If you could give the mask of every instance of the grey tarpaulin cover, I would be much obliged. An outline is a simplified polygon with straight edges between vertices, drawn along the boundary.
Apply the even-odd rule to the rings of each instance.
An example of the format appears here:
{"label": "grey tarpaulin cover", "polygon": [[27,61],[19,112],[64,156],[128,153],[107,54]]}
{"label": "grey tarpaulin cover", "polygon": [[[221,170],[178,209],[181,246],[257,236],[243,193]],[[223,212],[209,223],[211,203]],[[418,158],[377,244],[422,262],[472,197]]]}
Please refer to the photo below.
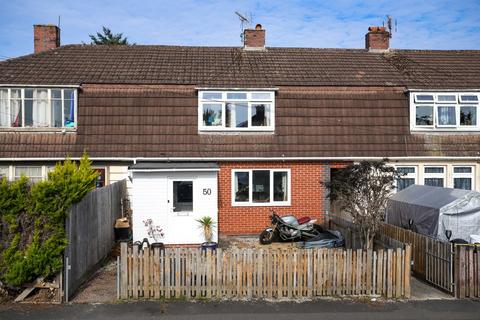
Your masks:
{"label": "grey tarpaulin cover", "polygon": [[470,242],[470,235],[480,235],[480,193],[475,191],[417,185],[413,185],[391,196],[387,202],[386,215],[387,223],[409,229],[409,220],[412,219],[413,223],[411,229],[416,232],[438,238],[442,240],[447,240],[444,230],[452,230],[451,240],[459,238]]}

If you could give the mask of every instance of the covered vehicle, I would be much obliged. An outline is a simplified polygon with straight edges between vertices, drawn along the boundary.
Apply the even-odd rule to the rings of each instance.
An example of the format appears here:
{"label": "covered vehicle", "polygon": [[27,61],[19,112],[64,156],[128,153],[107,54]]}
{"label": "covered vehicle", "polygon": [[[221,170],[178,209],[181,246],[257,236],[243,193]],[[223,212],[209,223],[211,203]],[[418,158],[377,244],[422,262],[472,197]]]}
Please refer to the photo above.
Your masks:
{"label": "covered vehicle", "polygon": [[344,238],[340,231],[332,230],[322,230],[319,235],[315,237],[301,243],[299,246],[306,249],[311,248],[334,248],[343,247],[345,243]]}
{"label": "covered vehicle", "polygon": [[262,231],[259,238],[261,244],[269,244],[275,241],[306,241],[300,245],[306,248],[311,247],[335,247],[342,246],[344,242],[341,234],[337,231],[324,230],[320,225],[315,224],[316,220],[306,216],[298,219],[292,215],[279,216],[274,210],[271,210],[271,225]]}
{"label": "covered vehicle", "polygon": [[386,222],[391,224],[442,240],[462,239],[465,241],[470,241],[472,235],[480,235],[480,193],[475,191],[447,188],[418,185],[413,185],[391,196],[387,202],[386,213]]}

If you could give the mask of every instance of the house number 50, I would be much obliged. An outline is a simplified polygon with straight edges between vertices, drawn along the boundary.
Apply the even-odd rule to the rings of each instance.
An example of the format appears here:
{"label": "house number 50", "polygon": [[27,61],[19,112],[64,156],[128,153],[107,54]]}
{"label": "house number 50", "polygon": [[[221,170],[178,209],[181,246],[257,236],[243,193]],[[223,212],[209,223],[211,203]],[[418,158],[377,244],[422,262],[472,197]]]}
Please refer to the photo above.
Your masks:
{"label": "house number 50", "polygon": [[204,188],[203,191],[203,195],[211,195],[212,192],[210,188]]}

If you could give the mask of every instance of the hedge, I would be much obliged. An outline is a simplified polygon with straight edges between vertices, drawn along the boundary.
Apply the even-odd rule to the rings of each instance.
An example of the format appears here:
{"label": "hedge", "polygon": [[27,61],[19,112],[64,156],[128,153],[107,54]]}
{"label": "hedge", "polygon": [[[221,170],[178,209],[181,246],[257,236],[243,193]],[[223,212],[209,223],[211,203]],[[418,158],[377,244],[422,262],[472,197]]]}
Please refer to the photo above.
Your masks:
{"label": "hedge", "polygon": [[71,205],[78,202],[89,192],[95,188],[95,183],[98,173],[91,167],[91,163],[86,153],[78,163],[69,159],[57,164],[53,170],[49,172],[47,180],[35,183],[31,183],[28,178],[22,176],[19,180],[10,182],[5,178],[0,181],[0,218],[2,223],[0,264],[0,278],[3,283],[12,286],[19,286],[32,281],[41,276],[47,278],[56,274],[62,268],[62,256],[67,243],[64,225],[68,210]]}

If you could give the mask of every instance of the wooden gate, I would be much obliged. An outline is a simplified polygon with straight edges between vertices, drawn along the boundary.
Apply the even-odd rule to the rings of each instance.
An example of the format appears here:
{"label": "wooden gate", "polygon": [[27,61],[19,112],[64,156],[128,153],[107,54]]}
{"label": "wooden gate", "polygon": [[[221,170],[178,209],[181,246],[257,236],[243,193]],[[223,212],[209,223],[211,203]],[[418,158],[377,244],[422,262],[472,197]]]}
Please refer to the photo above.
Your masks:
{"label": "wooden gate", "polygon": [[431,238],[426,237],[425,244],[425,255],[426,253],[425,262],[425,280],[446,291],[453,293],[454,287],[453,278],[454,245],[452,243],[439,241]]}

